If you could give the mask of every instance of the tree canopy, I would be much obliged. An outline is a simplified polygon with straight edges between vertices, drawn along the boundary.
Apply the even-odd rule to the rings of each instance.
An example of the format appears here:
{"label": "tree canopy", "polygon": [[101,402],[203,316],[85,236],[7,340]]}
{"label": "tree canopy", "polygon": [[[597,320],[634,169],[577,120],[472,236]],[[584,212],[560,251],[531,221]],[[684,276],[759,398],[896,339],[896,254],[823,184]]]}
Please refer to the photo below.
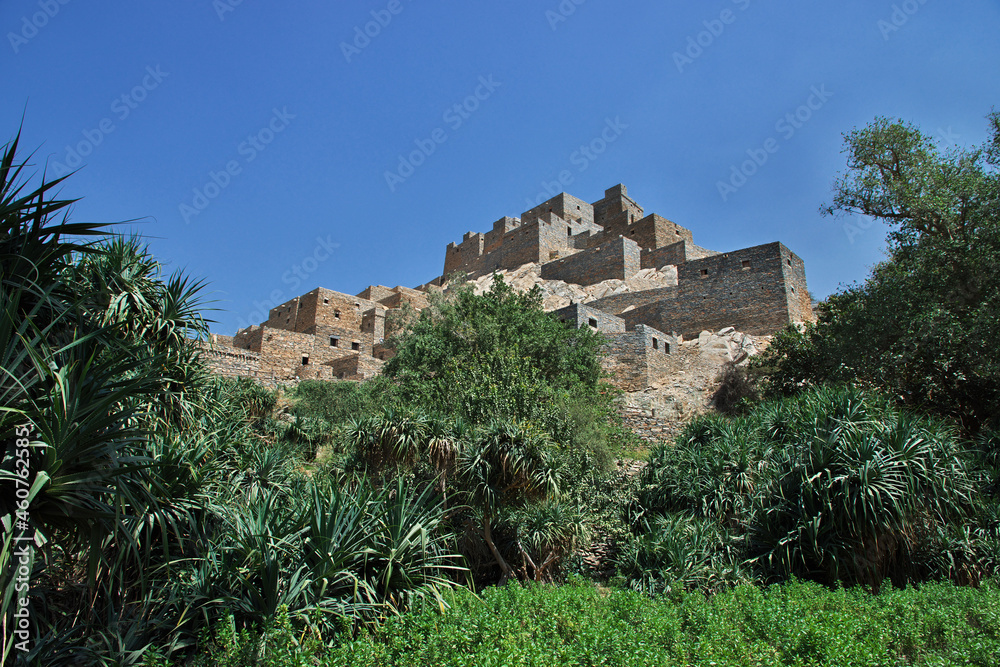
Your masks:
{"label": "tree canopy", "polygon": [[845,134],[848,171],[836,180],[833,202],[823,208],[830,215],[866,215],[889,225],[888,259],[875,266],[866,280],[830,297],[821,309],[818,323],[803,333],[786,331],[756,364],[772,394],[790,394],[807,385],[829,382],[848,382],[883,388],[905,403],[957,419],[968,433],[997,425],[1000,398],[1000,346],[996,335],[1000,322],[1000,172],[1000,112],[988,115],[993,137],[983,146],[941,147],[912,124],[879,118],[865,128]]}
{"label": "tree canopy", "polygon": [[385,366],[384,375],[396,383],[405,399],[440,413],[457,415],[482,423],[496,418],[533,419],[538,417],[538,409],[558,392],[572,390],[576,395],[597,393],[601,371],[599,354],[601,338],[587,329],[569,328],[543,310],[540,290],[518,293],[497,274],[489,292],[477,296],[468,285],[456,287],[447,295],[436,298],[433,304],[410,322],[396,339],[397,353]]}

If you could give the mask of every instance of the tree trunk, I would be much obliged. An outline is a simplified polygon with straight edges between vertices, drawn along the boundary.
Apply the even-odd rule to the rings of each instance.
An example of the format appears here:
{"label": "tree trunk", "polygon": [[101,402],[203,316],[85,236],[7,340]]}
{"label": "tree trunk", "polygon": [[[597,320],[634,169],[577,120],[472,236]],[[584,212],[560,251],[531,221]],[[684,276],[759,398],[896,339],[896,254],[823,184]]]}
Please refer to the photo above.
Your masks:
{"label": "tree trunk", "polygon": [[506,583],[513,573],[513,569],[510,566],[504,559],[495,545],[492,538],[491,525],[491,519],[489,515],[484,515],[483,524],[483,536],[489,549],[493,555],[497,563],[500,567],[503,573],[500,583],[501,586]]}

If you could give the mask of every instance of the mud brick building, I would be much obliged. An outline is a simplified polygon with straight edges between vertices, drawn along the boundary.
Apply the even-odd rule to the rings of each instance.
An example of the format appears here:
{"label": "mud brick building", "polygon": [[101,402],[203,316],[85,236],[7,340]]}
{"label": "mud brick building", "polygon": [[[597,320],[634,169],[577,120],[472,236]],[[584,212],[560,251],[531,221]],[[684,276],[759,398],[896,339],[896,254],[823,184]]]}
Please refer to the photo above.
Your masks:
{"label": "mud brick building", "polygon": [[386,329],[391,313],[407,306],[420,310],[428,305],[427,293],[441,288],[448,276],[460,271],[474,278],[531,264],[540,265],[541,281],[558,281],[585,286],[612,280],[627,281],[643,269],[656,269],[676,278],[655,289],[617,293],[556,311],[556,316],[574,326],[590,326],[607,337],[605,366],[615,384],[628,391],[637,391],[672,373],[671,358],[684,338],[729,327],[748,334],[769,335],[790,323],[814,319],[802,259],[778,242],[722,253],[695,245],[691,231],[657,214],[648,214],[617,184],[592,204],[565,193],[523,213],[520,218],[502,217],[485,233],[466,232],[460,243],[447,244],[442,276],[416,288],[372,286],[353,296],[320,287],[270,310],[267,322],[241,330],[231,337],[214,335],[203,356],[213,370],[221,374],[254,377],[269,381],[305,379],[366,379],[374,376],[393,351],[385,343],[392,332]]}

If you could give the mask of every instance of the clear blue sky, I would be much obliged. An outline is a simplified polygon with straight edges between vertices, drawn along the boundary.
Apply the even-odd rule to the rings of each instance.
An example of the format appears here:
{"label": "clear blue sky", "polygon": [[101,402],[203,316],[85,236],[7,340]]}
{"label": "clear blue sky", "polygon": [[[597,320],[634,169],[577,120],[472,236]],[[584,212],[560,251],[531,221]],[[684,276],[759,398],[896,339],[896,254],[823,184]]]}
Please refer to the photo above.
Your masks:
{"label": "clear blue sky", "polygon": [[[850,0],[827,2],[573,0],[443,3],[423,0],[269,3],[251,0],[149,0],[130,4],[70,0],[0,0],[0,138],[12,138],[24,113],[23,143],[52,174],[79,161],[83,168],[65,184],[63,195],[84,198],[73,211],[76,220],[135,220],[159,259],[209,281],[219,309],[213,330],[222,334],[264,318],[263,307],[321,286],[354,294],[370,284],[416,286],[442,273],[445,245],[506,215],[518,216],[561,175],[573,182],[554,188],[594,202],[619,181],[643,207],[693,229],[698,244],[722,251],[779,240],[805,259],[811,291],[820,298],[864,276],[884,246],[884,227],[845,233],[844,222],[818,215],[843,167],[842,133],[882,115],[910,120],[948,143],[980,143],[987,137],[984,117],[1000,100],[1000,3],[994,0]],[[415,155],[413,173],[399,159],[421,149],[431,155]],[[733,167],[753,174],[733,179]]]}

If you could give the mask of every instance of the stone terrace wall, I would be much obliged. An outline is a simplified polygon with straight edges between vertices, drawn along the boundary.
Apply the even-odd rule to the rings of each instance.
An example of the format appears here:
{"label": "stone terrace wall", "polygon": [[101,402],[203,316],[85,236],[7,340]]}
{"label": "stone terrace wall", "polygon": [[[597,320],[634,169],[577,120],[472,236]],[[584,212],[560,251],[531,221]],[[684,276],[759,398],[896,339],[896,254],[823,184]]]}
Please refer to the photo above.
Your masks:
{"label": "stone terrace wall", "polygon": [[[214,344],[202,341],[197,341],[193,343],[199,349],[201,359],[211,373],[226,377],[239,377],[256,378],[260,376],[261,370],[261,362],[260,355],[251,351],[237,348],[227,344],[215,342]],[[218,338],[230,338],[221,336]]]}
{"label": "stone terrace wall", "polygon": [[632,431],[642,440],[650,444],[657,444],[664,441],[671,441],[683,430],[683,425],[675,421],[657,417],[655,412],[632,407],[623,407],[620,411],[624,426]]}
{"label": "stone terrace wall", "polygon": [[587,303],[590,307],[621,316],[629,308],[635,308],[666,299],[672,299],[677,298],[678,286],[669,286],[667,287],[623,293],[601,298]]}

